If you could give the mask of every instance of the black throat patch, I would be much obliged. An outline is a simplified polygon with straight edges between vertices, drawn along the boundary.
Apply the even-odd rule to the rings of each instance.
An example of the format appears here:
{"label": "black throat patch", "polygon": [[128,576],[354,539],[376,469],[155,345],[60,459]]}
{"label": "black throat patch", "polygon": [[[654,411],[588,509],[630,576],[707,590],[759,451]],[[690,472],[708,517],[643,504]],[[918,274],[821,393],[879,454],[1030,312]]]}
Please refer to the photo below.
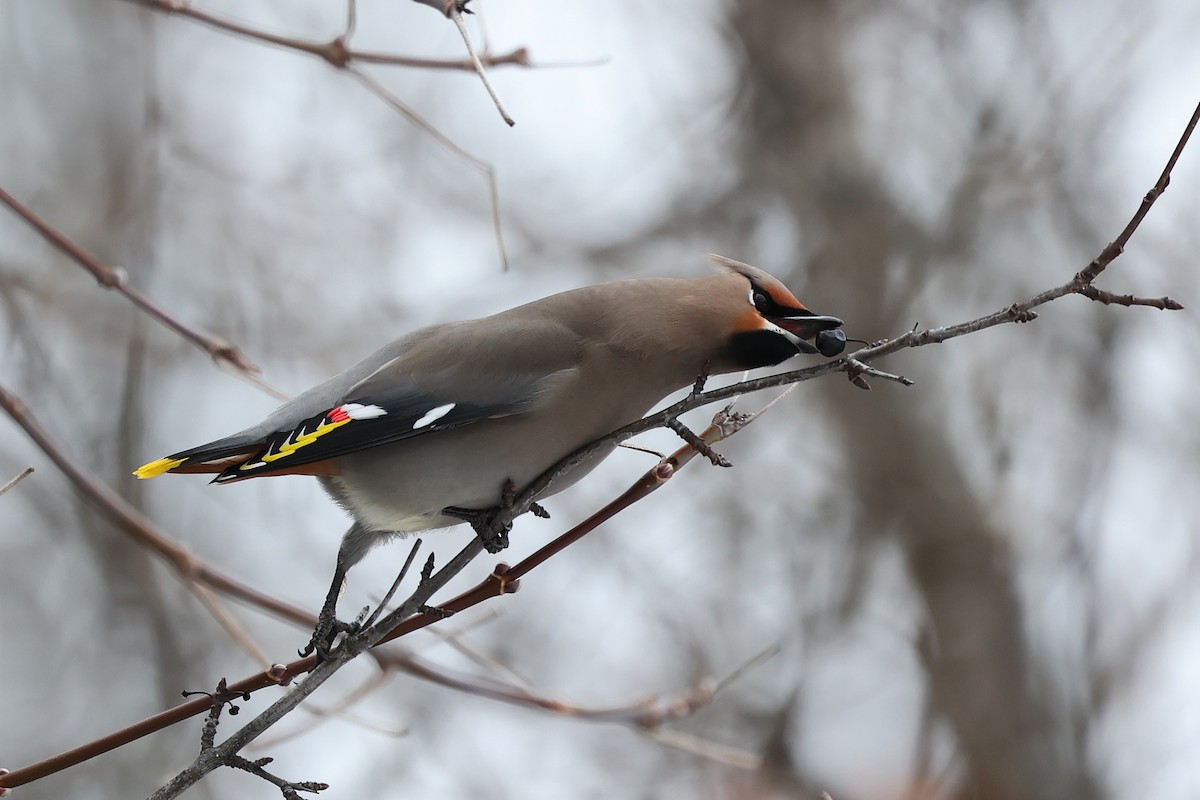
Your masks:
{"label": "black throat patch", "polygon": [[778,364],[799,353],[797,349],[784,335],[766,329],[735,333],[729,340],[726,351],[730,362],[744,369],[753,369]]}

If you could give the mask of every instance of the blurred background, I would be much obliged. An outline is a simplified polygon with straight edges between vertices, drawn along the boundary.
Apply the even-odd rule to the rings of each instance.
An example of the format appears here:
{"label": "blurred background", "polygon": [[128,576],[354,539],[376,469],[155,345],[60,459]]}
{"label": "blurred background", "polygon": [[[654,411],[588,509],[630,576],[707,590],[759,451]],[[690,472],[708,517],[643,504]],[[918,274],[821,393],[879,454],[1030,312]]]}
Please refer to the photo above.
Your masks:
{"label": "blurred background", "polygon": [[[1198,98],[1200,5],[1165,0],[878,0],[475,1],[472,33],[499,54],[526,45],[539,69],[495,68],[491,77],[518,125],[505,127],[474,74],[367,66],[366,70],[468,152],[494,165],[510,269],[501,270],[484,177],[349,78],[318,61],[114,0],[0,0],[0,185],[185,321],[238,343],[279,389],[294,394],[420,324],[485,314],[574,286],[622,277],[703,275],[710,250],[774,271],[814,310],[844,317],[849,333],[868,340],[973,318],[1065,281],[1118,233],[1158,175]],[[508,706],[399,675],[336,720],[296,713],[272,732],[304,734],[259,750],[283,777],[332,783],[322,797],[569,798],[971,798],[1193,798],[1200,794],[1200,581],[1200,446],[1195,379],[1200,354],[1195,253],[1200,245],[1200,144],[1194,144],[1129,249],[1099,281],[1105,289],[1181,299],[1188,312],[1109,308],[1072,296],[1040,309],[1041,318],[898,354],[878,365],[916,379],[912,389],[877,382],[869,394],[838,377],[807,383],[721,449],[736,465],[727,472],[696,462],[667,486],[531,575],[518,593],[441,625],[551,699],[605,709],[685,690],[777,644],[781,651],[671,730],[741,751],[761,764],[749,769],[660,743],[632,729]],[[132,467],[256,422],[277,403],[97,284],[12,214],[0,213],[0,377],[77,459],[205,561],[265,592],[316,610],[347,521],[310,478],[285,478],[213,488],[197,475],[135,483]],[[9,419],[0,419],[0,484],[31,464],[38,472],[0,500],[0,766],[21,767],[176,704],[180,689],[207,689],[258,669],[169,571],[98,514]],[[201,724],[195,720],[19,790],[20,798],[144,797],[194,758]],[[364,49],[459,59],[464,46],[452,24],[417,3],[361,0],[354,44]],[[553,521],[519,520],[506,561],[515,562],[617,494],[655,458],[621,450],[588,480],[548,503]],[[274,33],[328,40],[343,28],[345,6],[330,0],[202,0],[197,6]],[[378,550],[352,574],[342,614],[383,594],[408,549],[400,542]],[[270,658],[287,662],[310,633],[233,606]],[[445,668],[511,681],[424,631],[404,643]],[[271,797],[275,788],[227,770],[208,777],[188,797]],[[364,659],[315,697],[327,709],[374,675]],[[444,560],[467,541],[458,529],[426,539]],[[492,565],[481,558],[456,586],[473,585]],[[638,442],[672,450],[678,441],[660,432]]]}

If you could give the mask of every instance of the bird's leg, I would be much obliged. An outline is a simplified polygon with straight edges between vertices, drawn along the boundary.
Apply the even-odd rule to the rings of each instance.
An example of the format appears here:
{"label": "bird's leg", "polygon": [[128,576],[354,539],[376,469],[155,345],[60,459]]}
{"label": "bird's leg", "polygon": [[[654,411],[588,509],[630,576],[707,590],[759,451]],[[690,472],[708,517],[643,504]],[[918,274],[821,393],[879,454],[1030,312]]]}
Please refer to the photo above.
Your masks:
{"label": "bird's leg", "polygon": [[359,621],[344,622],[336,618],[336,607],[349,569],[362,558],[379,537],[377,533],[365,530],[356,524],[344,535],[339,551],[332,581],[319,615],[317,624],[309,642],[299,653],[303,658],[315,652],[320,662],[328,659],[337,636],[342,633],[355,633],[359,628]]}
{"label": "bird's leg", "polygon": [[347,623],[336,618],[336,605],[345,581],[346,573],[339,559],[331,585],[318,617],[317,623],[311,638],[307,645],[298,654],[304,658],[315,652],[319,662],[329,658],[334,642],[340,633],[355,633],[358,627],[356,622]]}
{"label": "bird's leg", "polygon": [[711,360],[706,360],[702,366],[701,371],[699,372],[690,392],[689,397],[695,397],[701,394],[703,391],[711,372]]}
{"label": "bird's leg", "polygon": [[[479,510],[451,506],[443,509],[441,514],[463,520],[470,524],[488,552],[493,554],[498,553],[507,547],[509,543],[508,535],[512,527],[511,521],[499,523],[501,513],[512,510],[518,488],[511,478],[506,480],[501,492],[501,503],[498,508]],[[536,517],[549,518],[549,513],[537,503],[530,503],[530,510]]]}

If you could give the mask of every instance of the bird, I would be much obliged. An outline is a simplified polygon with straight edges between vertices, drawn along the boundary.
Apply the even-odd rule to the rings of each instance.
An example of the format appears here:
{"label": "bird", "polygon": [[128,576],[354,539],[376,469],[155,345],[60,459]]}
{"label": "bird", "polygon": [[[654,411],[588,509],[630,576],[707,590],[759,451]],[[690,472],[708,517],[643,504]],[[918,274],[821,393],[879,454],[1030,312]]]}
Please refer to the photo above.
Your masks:
{"label": "bird", "polygon": [[[514,487],[527,485],[566,456],[636,420],[671,393],[696,382],[698,376],[736,372],[775,365],[799,354],[836,356],[846,347],[841,318],[812,313],[777,279],[759,268],[719,256],[710,256],[720,269],[703,277],[627,279],[567,290],[488,317],[432,325],[406,334],[278,408],[263,421],[231,435],[146,463],[133,473],[142,480],[166,473],[210,473],[217,485],[268,476],[312,475],[353,520],[339,548],[332,582],[311,641],[301,653],[327,656],[337,634],[355,627],[337,620],[336,605],[349,570],[377,544],[396,536],[470,523],[490,553],[507,546],[507,531],[486,524]],[[613,451],[611,445],[593,452],[550,486],[547,496],[573,485]]]}

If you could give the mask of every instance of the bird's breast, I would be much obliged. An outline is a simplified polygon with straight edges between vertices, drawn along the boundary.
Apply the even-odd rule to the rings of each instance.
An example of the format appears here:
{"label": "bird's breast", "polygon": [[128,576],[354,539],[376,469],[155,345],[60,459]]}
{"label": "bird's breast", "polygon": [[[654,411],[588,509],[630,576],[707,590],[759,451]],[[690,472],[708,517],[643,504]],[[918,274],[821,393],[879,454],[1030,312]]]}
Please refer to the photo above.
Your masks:
{"label": "bird's breast", "polygon": [[[629,363],[613,360],[557,387],[555,395],[528,412],[500,418],[487,419],[342,456],[335,497],[359,522],[374,530],[414,531],[459,524],[459,520],[442,516],[440,510],[449,506],[476,509],[496,508],[507,480],[523,488],[580,448],[641,417],[649,408],[679,386],[649,365],[649,373],[639,382],[621,378]],[[550,496],[572,485],[598,465],[614,449],[610,445],[589,456],[560,476],[542,496]]]}

